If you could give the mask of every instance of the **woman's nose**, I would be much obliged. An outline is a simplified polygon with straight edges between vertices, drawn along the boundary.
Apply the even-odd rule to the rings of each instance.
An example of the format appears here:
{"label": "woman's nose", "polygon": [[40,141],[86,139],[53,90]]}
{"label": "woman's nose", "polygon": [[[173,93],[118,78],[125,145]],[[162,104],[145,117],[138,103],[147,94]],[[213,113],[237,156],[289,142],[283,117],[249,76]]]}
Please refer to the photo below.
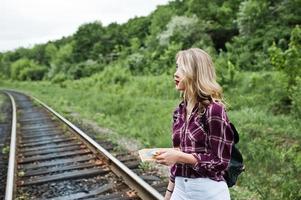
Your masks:
{"label": "woman's nose", "polygon": [[174,75],[174,79],[175,77],[176,79],[180,77],[175,73]]}

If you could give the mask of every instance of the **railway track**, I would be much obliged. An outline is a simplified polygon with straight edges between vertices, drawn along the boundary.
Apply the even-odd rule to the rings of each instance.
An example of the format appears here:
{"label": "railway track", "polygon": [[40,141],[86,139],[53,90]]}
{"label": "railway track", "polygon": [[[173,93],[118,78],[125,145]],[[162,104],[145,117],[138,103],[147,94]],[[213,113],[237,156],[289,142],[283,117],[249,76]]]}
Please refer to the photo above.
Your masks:
{"label": "railway track", "polygon": [[[15,91],[5,91],[10,98],[13,106],[10,150],[5,199],[54,199],[52,200],[80,199],[163,199],[163,196],[135,173],[130,168],[137,170],[137,162],[125,154],[115,157],[105,149],[110,148],[110,144],[103,143],[102,146],[70,122],[43,103],[37,99]],[[158,184],[156,189],[160,189],[160,184]],[[160,183],[164,189],[164,184]]]}
{"label": "railway track", "polygon": [[8,158],[9,144],[10,140],[11,124],[11,107],[9,99],[10,98],[3,94],[0,94],[0,98],[1,103],[0,108],[0,200],[4,198],[6,181],[6,177]]}

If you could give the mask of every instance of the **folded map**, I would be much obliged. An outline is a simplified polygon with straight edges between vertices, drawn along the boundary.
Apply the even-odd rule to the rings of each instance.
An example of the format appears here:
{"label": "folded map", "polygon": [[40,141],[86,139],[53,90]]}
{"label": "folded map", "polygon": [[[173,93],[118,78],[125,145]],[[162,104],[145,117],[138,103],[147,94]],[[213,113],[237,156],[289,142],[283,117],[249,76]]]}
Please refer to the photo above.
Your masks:
{"label": "folded map", "polygon": [[142,161],[142,162],[149,161],[156,161],[155,157],[160,154],[157,153],[161,150],[168,150],[173,148],[148,148],[146,149],[142,149],[138,151],[140,157]]}

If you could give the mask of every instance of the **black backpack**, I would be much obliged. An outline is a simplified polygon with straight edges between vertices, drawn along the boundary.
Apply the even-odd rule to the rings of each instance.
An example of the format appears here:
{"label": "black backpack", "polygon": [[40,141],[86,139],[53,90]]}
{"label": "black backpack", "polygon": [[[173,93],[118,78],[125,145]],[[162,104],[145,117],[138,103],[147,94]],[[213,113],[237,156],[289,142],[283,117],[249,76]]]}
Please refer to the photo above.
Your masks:
{"label": "black backpack", "polygon": [[[224,176],[223,176],[229,188],[236,184],[238,177],[245,169],[243,162],[243,158],[242,155],[238,149],[235,145],[236,144],[239,142],[239,135],[235,127],[232,123],[230,123],[234,136],[234,144],[232,147],[231,157],[229,165],[226,171],[225,172]],[[206,120],[206,112],[202,115],[201,119],[204,126],[206,132],[208,132],[207,127],[205,124]]]}

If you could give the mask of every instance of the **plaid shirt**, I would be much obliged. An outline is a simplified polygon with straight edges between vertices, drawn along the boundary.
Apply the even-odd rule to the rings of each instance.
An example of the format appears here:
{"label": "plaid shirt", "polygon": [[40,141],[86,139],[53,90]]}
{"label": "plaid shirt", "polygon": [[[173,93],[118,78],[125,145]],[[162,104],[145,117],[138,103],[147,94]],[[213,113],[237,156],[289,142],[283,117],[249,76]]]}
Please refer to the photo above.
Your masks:
{"label": "plaid shirt", "polygon": [[[177,163],[171,167],[171,173],[170,180],[174,182],[175,177],[179,176],[192,178],[205,177],[218,181],[224,180],[223,176],[224,172],[227,168],[230,161],[232,146],[234,142],[234,137],[224,107],[220,104],[216,102],[212,102],[206,109],[206,123],[205,121],[206,129],[201,121],[201,114],[199,114],[197,104],[193,109],[191,115],[188,120],[188,123],[185,122],[186,109],[186,105],[184,101],[182,101],[173,114],[173,131],[172,138],[174,148],[180,148],[181,151],[191,154],[197,159],[197,163],[194,165]],[[209,132],[207,134],[205,130]]]}

